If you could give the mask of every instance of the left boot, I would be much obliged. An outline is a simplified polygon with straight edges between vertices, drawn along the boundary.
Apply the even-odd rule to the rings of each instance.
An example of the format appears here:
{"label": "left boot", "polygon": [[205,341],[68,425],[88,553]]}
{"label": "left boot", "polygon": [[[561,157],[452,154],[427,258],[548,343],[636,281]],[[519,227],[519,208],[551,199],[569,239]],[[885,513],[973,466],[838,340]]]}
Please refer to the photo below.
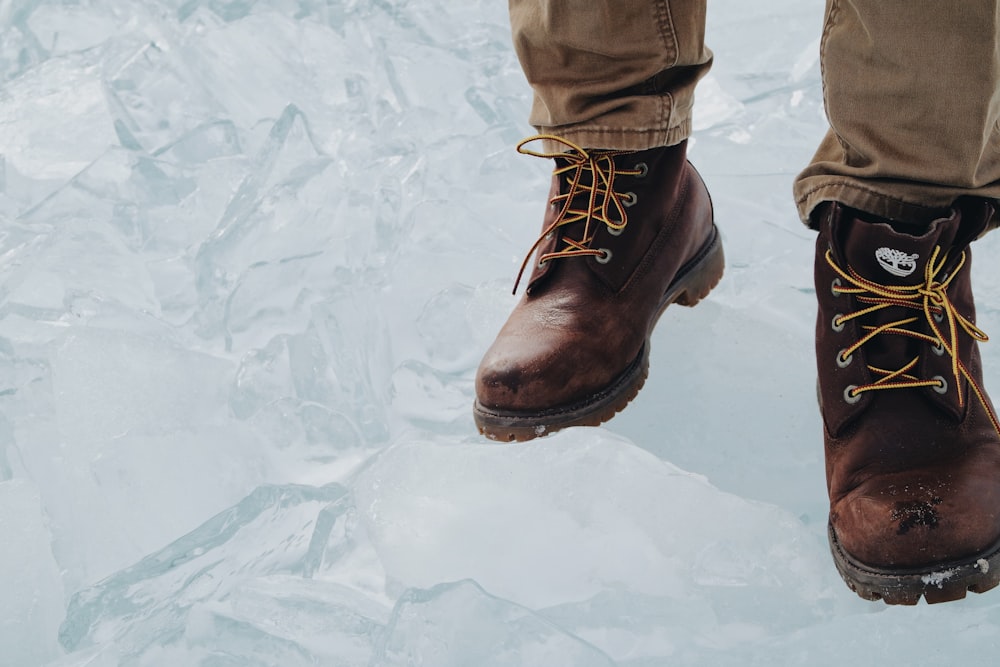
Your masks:
{"label": "left boot", "polygon": [[694,306],[719,282],[725,264],[706,185],[686,158],[686,143],[635,152],[584,149],[556,136],[536,137],[565,145],[567,152],[538,153],[521,146],[520,151],[556,161],[542,231],[525,262],[536,256],[526,291],[484,357],[477,372],[474,417],[480,432],[498,441],[528,440],[570,426],[597,425],[611,418],[637,394],[647,376],[651,333],[660,315],[671,304]]}
{"label": "left boot", "polygon": [[931,603],[964,598],[967,591],[982,592],[1000,584],[1000,428],[983,384],[978,342],[987,338],[976,326],[970,278],[970,242],[984,231],[994,211],[986,200],[967,200],[956,207],[949,216],[918,229],[868,219],[864,214],[833,204],[822,205],[812,220],[819,230],[814,279],[819,305],[816,335],[819,401],[825,427],[825,448],[830,507],[828,534],[836,567],[849,587],[864,598],[895,604],[916,604],[922,596]]}

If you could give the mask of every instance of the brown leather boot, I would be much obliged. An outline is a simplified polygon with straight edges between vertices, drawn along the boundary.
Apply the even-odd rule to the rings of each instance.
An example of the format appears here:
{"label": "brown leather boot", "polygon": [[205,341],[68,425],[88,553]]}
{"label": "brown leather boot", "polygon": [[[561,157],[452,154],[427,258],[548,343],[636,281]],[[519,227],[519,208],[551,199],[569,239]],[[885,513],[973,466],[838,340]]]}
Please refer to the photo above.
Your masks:
{"label": "brown leather boot", "polygon": [[915,231],[870,220],[838,205],[823,205],[813,219],[819,229],[815,275],[819,307],[816,338],[820,406],[825,425],[825,452],[830,503],[829,538],[835,564],[848,586],[863,598],[895,604],[916,604],[923,595],[929,603],[965,598],[966,591],[984,592],[1000,583],[1000,435],[995,412],[983,388],[978,341],[987,339],[977,327],[970,280],[970,242],[984,231],[993,210],[983,199],[960,202],[949,216]]}
{"label": "brown leather boot", "polygon": [[610,418],[632,399],[644,383],[648,368],[650,334],[661,313],[671,303],[693,306],[708,294],[722,277],[724,258],[706,187],[686,158],[686,145],[632,152],[586,150],[550,135],[542,138],[567,145],[568,153],[538,153],[518,146],[522,153],[555,158],[556,164],[542,234],[527,256],[537,250],[535,266],[526,291],[482,361],[476,379],[475,421],[483,435],[501,441],[527,440],[571,425],[598,425]]}

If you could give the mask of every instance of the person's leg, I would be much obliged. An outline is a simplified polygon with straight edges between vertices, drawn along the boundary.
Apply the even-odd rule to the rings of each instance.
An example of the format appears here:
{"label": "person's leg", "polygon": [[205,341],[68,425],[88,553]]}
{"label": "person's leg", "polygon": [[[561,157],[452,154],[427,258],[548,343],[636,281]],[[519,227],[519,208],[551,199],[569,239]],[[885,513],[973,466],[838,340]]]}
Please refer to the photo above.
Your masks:
{"label": "person's leg", "polygon": [[[713,55],[704,45],[705,0],[509,0],[514,46],[535,97],[529,121],[542,134],[555,134],[586,148],[640,150],[681,143],[690,133],[695,84],[709,69]],[[546,149],[564,150],[550,144]]]}
{"label": "person's leg", "polygon": [[824,100],[831,128],[809,166],[798,176],[793,190],[802,220],[808,221],[812,210],[823,201],[837,201],[884,218],[926,223],[944,213],[959,196],[1000,198],[1000,5],[994,0],[967,0],[958,5],[931,0],[827,0],[826,18],[821,44]]}
{"label": "person's leg", "polygon": [[695,83],[709,67],[712,55],[703,47],[705,0],[510,0],[514,44],[536,96],[530,121],[543,133],[521,151],[556,160],[542,232],[525,261],[534,257],[525,293],[483,359],[476,377],[475,421],[483,434],[497,440],[525,440],[572,425],[598,425],[623,408],[640,389],[647,374],[650,334],[660,314],[670,304],[694,305],[715,286],[722,274],[724,260],[707,189],[685,157]]}
{"label": "person's leg", "polygon": [[829,0],[822,44],[824,94],[831,129],[812,162],[794,184],[801,215],[818,230],[815,281],[819,305],[816,338],[820,407],[823,416],[830,509],[829,538],[836,566],[849,586],[863,597],[899,604],[948,601],[1000,584],[1000,425],[983,387],[978,341],[986,339],[976,326],[970,276],[970,243],[993,224],[1000,187],[998,8],[995,0],[969,0],[960,6],[928,0]]}

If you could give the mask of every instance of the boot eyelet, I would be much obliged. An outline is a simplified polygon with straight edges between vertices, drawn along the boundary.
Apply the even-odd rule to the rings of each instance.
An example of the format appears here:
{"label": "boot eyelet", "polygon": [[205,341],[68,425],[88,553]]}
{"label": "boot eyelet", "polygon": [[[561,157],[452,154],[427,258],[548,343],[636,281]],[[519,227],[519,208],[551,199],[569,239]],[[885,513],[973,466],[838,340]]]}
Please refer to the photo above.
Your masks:
{"label": "boot eyelet", "polygon": [[947,393],[948,389],[948,383],[943,377],[939,375],[932,378],[934,380],[938,381],[940,385],[933,386],[932,389],[939,394],[943,394]]}
{"label": "boot eyelet", "polygon": [[622,197],[622,204],[626,207],[631,207],[635,205],[638,201],[637,195],[633,192],[626,192]]}
{"label": "boot eyelet", "polygon": [[851,365],[853,359],[853,355],[844,356],[845,348],[840,351],[837,355],[836,360],[838,367],[842,368],[846,368]]}
{"label": "boot eyelet", "polygon": [[620,236],[624,231],[624,227],[618,228],[611,227],[607,227],[609,235],[616,237]]}
{"label": "boot eyelet", "polygon": [[845,389],[843,395],[845,402],[851,405],[858,403],[861,399],[862,396],[861,393],[852,393],[857,389],[857,385],[848,385]]}
{"label": "boot eyelet", "polygon": [[648,174],[649,168],[648,170],[648,166],[645,162],[641,162],[636,164],[634,168],[640,172],[635,176],[638,178],[645,178]]}
{"label": "boot eyelet", "polygon": [[836,289],[842,287],[842,282],[840,278],[835,278],[831,284],[831,292],[834,297],[838,297],[842,294]]}
{"label": "boot eyelet", "polygon": [[605,248],[601,248],[602,255],[596,256],[594,260],[601,264],[606,264],[611,261],[612,255],[611,250]]}
{"label": "boot eyelet", "polygon": [[545,240],[552,240],[555,236],[555,231],[551,231],[544,236]]}
{"label": "boot eyelet", "polygon": [[836,314],[832,320],[831,325],[833,331],[838,333],[843,331],[846,325],[846,323],[842,321],[843,314]]}
{"label": "boot eyelet", "polygon": [[939,342],[932,346],[932,351],[935,355],[939,356],[943,356],[945,352],[945,348],[943,342]]}
{"label": "boot eyelet", "polygon": [[547,259],[539,259],[539,260],[537,264],[538,268],[542,268],[548,261]]}
{"label": "boot eyelet", "polygon": [[944,315],[943,312],[938,312],[932,314],[934,320],[938,323],[942,323],[944,319]]}

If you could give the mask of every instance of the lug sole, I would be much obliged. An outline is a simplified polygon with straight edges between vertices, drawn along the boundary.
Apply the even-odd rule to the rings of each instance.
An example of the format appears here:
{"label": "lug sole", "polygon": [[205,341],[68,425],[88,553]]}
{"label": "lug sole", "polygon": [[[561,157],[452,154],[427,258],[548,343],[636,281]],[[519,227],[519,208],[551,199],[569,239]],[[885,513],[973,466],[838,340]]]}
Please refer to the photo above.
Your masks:
{"label": "lug sole", "polygon": [[828,525],[828,534],[830,546],[836,568],[849,588],[862,598],[871,601],[881,600],[890,605],[916,605],[922,597],[930,604],[965,599],[967,592],[982,593],[994,588],[1000,584],[1000,540],[979,554],[957,561],[936,564],[928,567],[891,569],[874,567],[861,563],[852,557],[841,547],[832,525]]}
{"label": "lug sole", "polygon": [[477,398],[473,407],[473,416],[480,433],[489,439],[504,442],[524,442],[571,426],[597,426],[609,420],[626,407],[642,388],[648,375],[650,340],[651,333],[659,319],[668,306],[675,303],[692,308],[708,295],[719,283],[724,272],[725,260],[719,231],[713,226],[712,236],[703,249],[682,269],[665,294],[652,321],[645,341],[638,355],[612,383],[591,395],[571,405],[537,411],[509,411],[493,409],[482,405]]}

